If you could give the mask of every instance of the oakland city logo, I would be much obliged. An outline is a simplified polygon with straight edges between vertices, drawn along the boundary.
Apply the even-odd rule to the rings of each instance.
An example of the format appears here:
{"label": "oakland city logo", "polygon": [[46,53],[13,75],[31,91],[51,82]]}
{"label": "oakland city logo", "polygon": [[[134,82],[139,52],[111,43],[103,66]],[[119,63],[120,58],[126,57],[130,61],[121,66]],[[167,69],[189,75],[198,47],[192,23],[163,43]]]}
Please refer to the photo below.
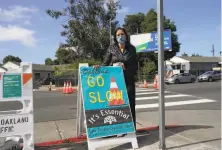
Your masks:
{"label": "oakland city logo", "polygon": [[113,116],[108,116],[104,118],[104,124],[108,123],[111,124],[114,122],[117,122],[116,118]]}

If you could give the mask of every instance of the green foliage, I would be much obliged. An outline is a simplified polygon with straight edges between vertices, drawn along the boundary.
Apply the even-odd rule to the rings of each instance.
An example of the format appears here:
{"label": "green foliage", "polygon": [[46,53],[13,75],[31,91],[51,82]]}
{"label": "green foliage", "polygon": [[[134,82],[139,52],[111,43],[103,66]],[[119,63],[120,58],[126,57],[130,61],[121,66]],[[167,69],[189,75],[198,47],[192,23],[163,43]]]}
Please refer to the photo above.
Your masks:
{"label": "green foliage", "polygon": [[[61,36],[66,37],[66,43],[62,44],[66,47],[75,47],[77,50],[72,52],[72,56],[75,58],[87,59],[91,58],[98,59],[102,59],[110,43],[110,39],[109,32],[110,25],[109,21],[112,20],[112,31],[115,29],[118,23],[115,19],[117,14],[117,11],[120,7],[119,2],[113,1],[109,4],[107,4],[107,9],[104,8],[104,0],[68,0],[66,8],[62,10],[51,10],[49,9],[45,12],[53,18],[57,19],[61,17],[69,20],[63,25],[64,31],[61,32]],[[70,62],[60,58],[57,59],[61,63],[70,63]],[[61,54],[68,57],[66,53]]]}
{"label": "green foliage", "polygon": [[50,58],[46,58],[45,61],[45,65],[53,65],[54,64],[52,59]]}
{"label": "green foliage", "polygon": [[146,61],[148,62],[144,62],[144,65],[141,69],[142,74],[145,75],[154,75],[157,70],[157,68],[154,62],[152,61]]}
{"label": "green foliage", "polygon": [[18,57],[10,55],[9,55],[5,57],[4,56],[3,63],[3,64],[8,62],[9,61],[14,62],[18,62],[19,63],[23,61]]}
{"label": "green foliage", "polygon": [[194,53],[190,56],[193,57],[203,57],[201,55]]}
{"label": "green foliage", "polygon": [[143,13],[136,13],[138,14],[128,15],[126,16],[124,20],[124,24],[123,26],[127,31],[130,34],[134,34],[141,33],[141,25],[144,20],[145,16]]}
{"label": "green foliage", "polygon": [[58,59],[54,59],[53,62],[54,65],[59,65],[59,63]]}
{"label": "green foliage", "polygon": [[184,52],[182,55],[182,56],[187,57],[188,57],[188,54]]}
{"label": "green foliage", "polygon": [[101,64],[101,61],[96,60],[92,59],[84,59],[86,60],[82,59],[84,60],[77,60],[74,62],[70,64],[62,65],[54,66],[53,68],[54,72],[54,76],[56,77],[63,76],[68,76],[72,74],[74,70],[78,69],[79,63],[88,63],[90,67],[91,66]]}
{"label": "green foliage", "polygon": [[56,51],[56,56],[57,60],[59,63],[60,64],[69,64],[73,62],[75,58],[75,56],[74,51],[70,49],[60,48]]}

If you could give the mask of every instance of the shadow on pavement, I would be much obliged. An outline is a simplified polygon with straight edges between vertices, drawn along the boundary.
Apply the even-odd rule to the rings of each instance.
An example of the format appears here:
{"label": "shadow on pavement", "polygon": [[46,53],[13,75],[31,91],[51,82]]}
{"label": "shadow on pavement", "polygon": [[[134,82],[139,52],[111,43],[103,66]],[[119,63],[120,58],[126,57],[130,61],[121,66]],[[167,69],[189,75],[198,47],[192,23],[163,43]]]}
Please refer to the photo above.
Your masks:
{"label": "shadow on pavement", "polygon": [[[152,131],[151,130],[150,134],[138,134],[137,137],[139,144],[139,148],[140,148],[151,145],[159,141],[159,134],[158,136],[159,132],[157,131]],[[171,131],[172,132],[175,134],[189,130],[205,129],[214,128],[213,126],[194,125],[186,125],[179,127],[175,128],[167,129],[167,131]],[[123,150],[123,146],[125,149],[129,149],[132,148],[131,143],[126,143],[128,144],[124,144],[111,149],[109,150],[121,150],[119,149]],[[165,134],[166,138],[172,136],[172,134]],[[177,148],[183,147],[186,145],[180,145],[182,146],[178,146]],[[191,143],[188,145],[199,144],[197,143]],[[152,132],[154,133],[152,134],[151,132]],[[171,148],[172,150],[172,147]]]}
{"label": "shadow on pavement", "polygon": [[[141,132],[137,133],[137,137],[139,144],[139,148],[143,148],[143,147],[151,145],[158,142],[159,140],[159,138],[158,131],[151,131],[149,132]],[[87,150],[87,143],[85,142],[81,142],[83,143],[70,143],[61,145],[46,147],[37,147],[34,149],[39,150],[47,150],[52,149],[50,150],[61,148],[66,148],[72,150],[76,149],[79,150]],[[174,135],[175,134],[189,130],[205,129],[214,128],[213,126],[192,125],[186,125],[184,126],[183,126],[175,128],[167,129],[167,131],[171,131]],[[190,146],[196,144],[208,142],[212,141],[221,140],[219,139],[214,139],[210,140],[204,141],[199,142],[186,144],[167,148],[167,149],[182,148],[180,147]],[[123,144],[110,149],[108,150],[119,150],[130,149],[132,148],[131,143],[126,143],[128,144]],[[165,134],[166,136],[166,138],[172,136],[172,134]]]}
{"label": "shadow on pavement", "polygon": [[218,141],[222,139],[220,138],[216,138],[218,139],[204,140],[206,141],[195,142],[191,143],[178,146],[170,147],[166,149],[168,150],[178,148],[186,147],[189,146],[199,144],[203,144],[209,142]]}

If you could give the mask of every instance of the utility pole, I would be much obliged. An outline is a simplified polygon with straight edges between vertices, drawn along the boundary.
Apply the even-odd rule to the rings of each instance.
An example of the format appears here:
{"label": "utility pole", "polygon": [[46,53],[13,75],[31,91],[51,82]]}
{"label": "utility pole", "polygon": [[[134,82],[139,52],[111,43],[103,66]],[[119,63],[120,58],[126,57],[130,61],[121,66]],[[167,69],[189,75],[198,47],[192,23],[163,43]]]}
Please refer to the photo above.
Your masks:
{"label": "utility pole", "polygon": [[214,50],[214,45],[212,45],[212,51],[211,51],[213,55],[214,58],[215,48]]}
{"label": "utility pole", "polygon": [[159,141],[160,143],[159,147],[163,150],[165,150],[166,147],[165,142],[165,105],[164,80],[164,70],[165,72],[164,63],[164,36],[163,34],[164,30],[163,25],[164,27],[163,20],[163,0],[157,0],[157,9],[158,31],[158,64],[159,88]]}

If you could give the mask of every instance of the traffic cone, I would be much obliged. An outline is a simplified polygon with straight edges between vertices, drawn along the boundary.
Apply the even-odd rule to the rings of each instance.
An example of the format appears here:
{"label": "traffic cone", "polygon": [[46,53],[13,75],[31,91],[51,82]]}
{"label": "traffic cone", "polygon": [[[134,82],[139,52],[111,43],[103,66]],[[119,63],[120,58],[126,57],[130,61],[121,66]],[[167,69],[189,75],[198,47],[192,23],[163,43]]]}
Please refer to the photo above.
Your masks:
{"label": "traffic cone", "polygon": [[144,80],[144,88],[148,88],[148,85],[146,80]]}
{"label": "traffic cone", "polygon": [[111,79],[110,92],[110,99],[109,106],[113,106],[124,105],[125,103],[124,98],[123,100],[123,95],[122,91],[120,91],[118,87],[114,78]]}
{"label": "traffic cone", "polygon": [[67,89],[66,91],[67,87],[67,83],[64,81],[63,93],[66,94],[66,93]]}
{"label": "traffic cone", "polygon": [[73,92],[72,85],[72,84],[73,83],[69,82],[68,92],[69,94]]}
{"label": "traffic cone", "polygon": [[158,89],[158,77],[159,76],[155,75],[153,88]]}

